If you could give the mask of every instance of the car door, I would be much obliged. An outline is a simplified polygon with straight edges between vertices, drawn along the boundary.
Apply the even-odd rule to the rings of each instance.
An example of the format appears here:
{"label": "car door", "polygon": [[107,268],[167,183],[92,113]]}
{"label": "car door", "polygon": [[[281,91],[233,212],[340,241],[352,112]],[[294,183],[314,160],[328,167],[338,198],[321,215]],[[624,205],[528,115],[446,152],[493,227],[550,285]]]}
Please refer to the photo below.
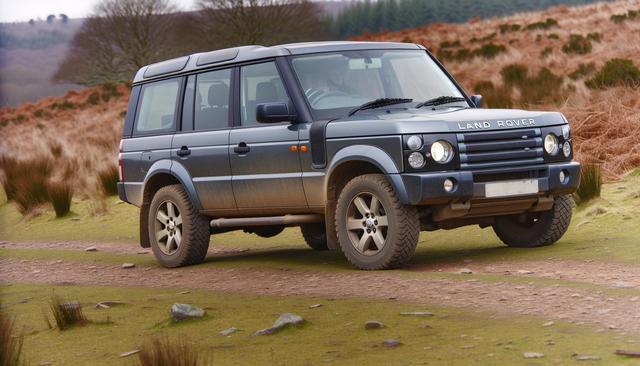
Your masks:
{"label": "car door", "polygon": [[233,68],[205,72],[189,76],[186,84],[182,118],[182,132],[175,135],[172,145],[172,151],[174,162],[172,170],[179,174],[178,169],[184,169],[190,176],[202,207],[203,211],[212,213],[228,210],[232,210],[236,207],[231,184],[231,171],[228,153],[230,118],[231,81]]}
{"label": "car door", "polygon": [[260,209],[271,213],[285,212],[289,209],[303,208],[307,207],[303,186],[299,153],[298,125],[290,123],[264,124],[256,122],[256,105],[261,103],[278,102],[288,102],[288,96],[274,61],[240,67],[239,83],[239,123],[230,133],[229,148],[234,196],[238,209]]}

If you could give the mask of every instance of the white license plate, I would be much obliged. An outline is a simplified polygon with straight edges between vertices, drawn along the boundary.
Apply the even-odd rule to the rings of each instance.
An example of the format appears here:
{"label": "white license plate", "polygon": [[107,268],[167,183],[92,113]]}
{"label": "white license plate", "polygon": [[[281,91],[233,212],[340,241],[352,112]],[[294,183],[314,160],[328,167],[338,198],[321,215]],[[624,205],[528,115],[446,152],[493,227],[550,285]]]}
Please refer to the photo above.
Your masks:
{"label": "white license plate", "polygon": [[499,182],[485,183],[485,197],[489,198],[498,197],[507,197],[514,196],[535,194],[539,192],[538,180],[534,179],[528,179],[524,180],[516,180]]}

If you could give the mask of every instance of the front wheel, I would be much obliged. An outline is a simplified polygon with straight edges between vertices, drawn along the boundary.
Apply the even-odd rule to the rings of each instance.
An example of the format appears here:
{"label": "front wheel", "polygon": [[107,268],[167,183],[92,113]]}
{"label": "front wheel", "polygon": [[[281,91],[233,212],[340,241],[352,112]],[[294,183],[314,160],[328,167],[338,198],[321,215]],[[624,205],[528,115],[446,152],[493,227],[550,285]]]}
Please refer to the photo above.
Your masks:
{"label": "front wheel", "polygon": [[166,267],[177,267],[201,263],[206,256],[209,244],[210,233],[208,220],[195,209],[183,187],[179,185],[171,185],[162,188],[155,193],[150,206],[148,225],[149,236],[153,253],[160,264]]}
{"label": "front wheel", "polygon": [[342,251],[350,263],[359,269],[368,270],[376,270],[400,267],[410,259],[414,252],[418,241],[420,228],[418,214],[415,207],[402,204],[393,188],[384,175],[376,174],[369,174],[354,178],[344,187],[338,199],[336,213],[336,225],[339,242]]}
{"label": "front wheel", "polygon": [[532,248],[552,245],[556,242],[565,234],[569,227],[572,217],[573,199],[571,195],[564,195],[555,198],[553,208],[548,211],[537,213],[530,213],[518,215],[501,216],[496,218],[493,227],[495,233],[505,244],[511,247],[524,248]]}

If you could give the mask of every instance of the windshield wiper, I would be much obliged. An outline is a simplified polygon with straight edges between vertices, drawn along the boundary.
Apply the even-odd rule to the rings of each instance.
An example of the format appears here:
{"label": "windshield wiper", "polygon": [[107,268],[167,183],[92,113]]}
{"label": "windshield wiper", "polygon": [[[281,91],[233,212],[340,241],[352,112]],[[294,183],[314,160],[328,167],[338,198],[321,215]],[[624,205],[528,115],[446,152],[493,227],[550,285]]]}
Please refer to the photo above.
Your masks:
{"label": "windshield wiper", "polygon": [[421,108],[427,106],[436,106],[449,103],[466,101],[466,99],[462,97],[445,96],[441,96],[436,98],[430,99],[417,105],[416,104],[416,108]]}
{"label": "windshield wiper", "polygon": [[348,116],[352,116],[358,112],[364,110],[372,109],[398,104],[409,103],[413,101],[413,99],[405,98],[379,98],[372,101],[363,104],[353,109],[349,112]]}

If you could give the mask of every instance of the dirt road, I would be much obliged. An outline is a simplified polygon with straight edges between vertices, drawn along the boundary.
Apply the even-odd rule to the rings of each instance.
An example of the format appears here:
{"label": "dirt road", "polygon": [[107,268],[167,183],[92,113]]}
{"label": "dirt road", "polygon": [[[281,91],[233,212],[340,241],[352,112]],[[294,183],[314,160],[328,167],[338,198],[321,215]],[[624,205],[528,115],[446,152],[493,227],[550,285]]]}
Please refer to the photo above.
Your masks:
{"label": "dirt road", "polygon": [[[339,272],[288,269],[222,268],[211,266],[198,266],[171,270],[153,266],[122,269],[120,265],[101,262],[72,262],[57,260],[21,259],[8,256],[0,259],[0,283],[27,282],[58,284],[104,285],[188,288],[197,288],[223,292],[278,296],[297,295],[318,296],[331,298],[358,297],[377,299],[393,299],[435,305],[471,308],[499,313],[534,315],[580,323],[593,323],[605,328],[640,331],[640,267],[576,261],[534,261],[465,263],[464,268],[473,271],[472,275],[460,275],[454,279],[446,278],[428,278],[416,272],[459,272],[463,265],[431,265],[427,267],[414,266],[408,270],[376,272]],[[93,244],[100,252],[124,254],[140,253],[140,248],[131,245],[70,242],[54,243],[3,243],[3,248],[62,249],[80,251]],[[581,282],[578,286],[569,286],[566,282],[538,281],[512,281],[513,276],[569,280]],[[608,287],[630,289],[613,294],[604,287],[590,284],[604,285]],[[493,274],[491,280],[474,274]],[[210,255],[216,256],[221,251],[212,251]]]}

